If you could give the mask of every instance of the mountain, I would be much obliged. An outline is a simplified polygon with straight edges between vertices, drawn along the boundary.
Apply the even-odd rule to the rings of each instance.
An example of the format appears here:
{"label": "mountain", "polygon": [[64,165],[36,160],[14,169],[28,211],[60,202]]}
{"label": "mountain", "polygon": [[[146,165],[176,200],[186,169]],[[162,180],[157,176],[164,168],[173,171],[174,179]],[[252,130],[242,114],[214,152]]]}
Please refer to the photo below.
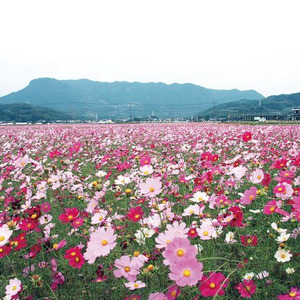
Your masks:
{"label": "mountain", "polygon": [[0,121],[9,122],[30,122],[45,121],[47,122],[57,120],[67,120],[71,119],[70,115],[53,109],[21,103],[14,103],[12,104],[6,104],[4,105],[0,104]]}
{"label": "mountain", "polygon": [[185,117],[189,116],[197,111],[203,111],[215,105],[232,101],[243,99],[249,99],[253,100],[263,98],[263,96],[254,90],[242,91],[236,89],[230,90],[219,90],[209,89],[189,83],[185,84],[146,83],[132,82],[112,82],[114,83],[92,81],[87,79],[75,80],[59,80],[48,78],[40,78],[31,81],[28,86],[21,90],[7,95],[0,98],[0,104],[17,103],[28,103],[51,108],[68,113],[75,118],[79,117],[87,119],[91,118],[94,119],[98,114],[98,118],[127,118],[131,115],[133,117],[141,117],[148,116],[154,113],[158,118],[179,117]]}
{"label": "mountain", "polygon": [[202,115],[204,116],[216,118],[226,118],[235,116],[238,117],[246,114],[258,116],[262,116],[275,115],[280,117],[287,116],[291,114],[291,109],[296,107],[300,107],[300,93],[296,93],[292,94],[286,94],[270,96],[259,101],[242,100],[230,102],[223,104],[218,105],[203,112]]}

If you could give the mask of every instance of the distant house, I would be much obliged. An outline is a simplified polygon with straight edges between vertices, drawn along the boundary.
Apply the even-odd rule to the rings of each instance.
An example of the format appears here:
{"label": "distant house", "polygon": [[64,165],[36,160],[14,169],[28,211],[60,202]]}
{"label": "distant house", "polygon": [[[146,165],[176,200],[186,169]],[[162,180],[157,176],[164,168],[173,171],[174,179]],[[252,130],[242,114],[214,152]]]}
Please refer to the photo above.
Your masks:
{"label": "distant house", "polygon": [[254,121],[259,122],[265,122],[266,120],[266,118],[264,117],[254,117]]}
{"label": "distant house", "polygon": [[292,108],[291,112],[291,116],[292,120],[300,120],[300,107],[296,108]]}

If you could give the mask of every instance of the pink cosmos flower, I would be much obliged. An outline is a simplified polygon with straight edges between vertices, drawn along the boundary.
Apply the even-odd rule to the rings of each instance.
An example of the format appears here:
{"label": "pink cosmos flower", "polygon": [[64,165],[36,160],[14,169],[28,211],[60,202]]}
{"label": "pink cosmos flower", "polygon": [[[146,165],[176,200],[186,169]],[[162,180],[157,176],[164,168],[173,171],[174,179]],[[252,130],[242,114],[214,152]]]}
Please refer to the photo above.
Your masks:
{"label": "pink cosmos flower", "polygon": [[162,188],[162,184],[159,178],[148,178],[144,183],[140,183],[140,186],[139,186],[141,194],[145,195],[146,196],[153,197],[157,195],[161,192]]}
{"label": "pink cosmos flower", "polygon": [[269,215],[275,213],[278,208],[278,205],[276,200],[270,200],[272,201],[268,201],[264,207],[263,212],[264,214]]}
{"label": "pink cosmos flower", "polygon": [[248,205],[248,204],[252,203],[252,202],[256,197],[257,189],[256,187],[252,187],[248,190],[246,190],[240,200],[240,203],[244,205]]}
{"label": "pink cosmos flower", "polygon": [[89,261],[87,262],[90,264],[94,263],[97,257],[104,256],[108,255],[112,249],[116,246],[117,242],[116,244],[117,235],[114,234],[114,230],[110,227],[106,229],[102,227],[101,227],[91,234],[90,239],[90,240],[87,245],[87,249],[85,253],[84,254],[84,258]]}
{"label": "pink cosmos flower", "polygon": [[120,259],[116,259],[115,262],[115,267],[119,268],[118,269],[114,271],[114,276],[118,278],[123,276],[125,278],[129,281],[134,281],[136,280],[136,276],[139,274],[140,270],[140,266],[135,260],[131,260],[129,256],[127,255],[123,255],[125,256],[121,256]]}
{"label": "pink cosmos flower", "polygon": [[148,300],[168,300],[166,296],[165,295],[165,294],[158,292],[154,292],[156,293],[151,293],[148,298]]}
{"label": "pink cosmos flower", "polygon": [[194,246],[190,245],[190,242],[188,238],[174,238],[166,247],[165,251],[163,253],[164,259],[165,257],[164,263],[167,265],[176,263],[179,261],[189,258],[194,258],[195,260],[197,253],[196,249]]}
{"label": "pink cosmos flower", "polygon": [[159,234],[158,237],[155,238],[156,245],[157,246],[155,247],[159,249],[164,248],[175,238],[175,234],[171,235],[173,234],[167,232],[163,232]]}
{"label": "pink cosmos flower", "polygon": [[291,185],[285,182],[284,182],[280,184],[275,186],[273,190],[274,195],[275,194],[277,198],[286,199],[290,198],[293,194],[293,189]]}
{"label": "pink cosmos flower", "polygon": [[172,280],[176,281],[177,285],[182,287],[187,285],[192,286],[197,284],[199,280],[203,277],[202,268],[203,270],[203,265],[200,261],[199,263],[195,258],[190,258],[182,260],[170,265],[170,269],[169,278]]}

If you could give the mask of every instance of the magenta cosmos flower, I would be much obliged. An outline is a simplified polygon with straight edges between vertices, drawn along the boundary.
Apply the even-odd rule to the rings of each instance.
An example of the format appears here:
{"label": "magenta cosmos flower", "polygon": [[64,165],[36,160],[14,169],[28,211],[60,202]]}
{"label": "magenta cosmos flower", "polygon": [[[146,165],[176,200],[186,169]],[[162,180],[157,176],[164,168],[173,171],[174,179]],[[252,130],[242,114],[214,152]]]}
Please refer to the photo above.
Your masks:
{"label": "magenta cosmos flower", "polygon": [[190,242],[188,238],[174,238],[169,244],[168,243],[164,252],[163,251],[163,256],[166,258],[163,262],[167,265],[171,264],[171,265],[179,261],[181,261],[188,258],[192,258],[195,259],[196,257],[197,252],[195,247],[191,245],[190,246]]}
{"label": "magenta cosmos flower", "polygon": [[203,277],[203,271],[202,273],[203,265],[203,264],[199,262],[194,258],[189,258],[177,262],[169,266],[171,271],[169,274],[169,278],[172,280],[176,281],[177,285],[182,287],[187,285],[192,286],[197,284],[199,280]]}
{"label": "magenta cosmos flower", "polygon": [[88,262],[90,264],[94,263],[97,257],[104,256],[108,255],[112,249],[116,246],[116,242],[117,235],[114,234],[114,230],[110,227],[106,229],[102,227],[101,227],[91,234],[90,239],[90,240],[87,245],[87,249],[85,253],[84,252],[84,257]]}
{"label": "magenta cosmos flower", "polygon": [[201,281],[202,282],[199,287],[199,291],[200,290],[203,297],[207,297],[219,295],[221,296],[225,294],[224,290],[227,286],[228,281],[223,274],[219,272],[215,273],[214,272],[210,272],[208,277],[204,275]]}
{"label": "magenta cosmos flower", "polygon": [[153,197],[157,195],[161,192],[162,184],[159,178],[148,178],[144,183],[142,182],[139,187],[140,189],[141,194],[145,195],[146,196]]}

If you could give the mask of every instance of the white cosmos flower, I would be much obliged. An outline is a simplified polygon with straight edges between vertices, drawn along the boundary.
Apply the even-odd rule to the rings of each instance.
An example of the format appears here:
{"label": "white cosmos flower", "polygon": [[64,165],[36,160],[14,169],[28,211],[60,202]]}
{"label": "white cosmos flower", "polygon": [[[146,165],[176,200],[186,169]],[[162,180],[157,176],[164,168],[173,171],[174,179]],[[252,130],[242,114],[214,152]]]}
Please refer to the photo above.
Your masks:
{"label": "white cosmos flower", "polygon": [[290,236],[291,235],[284,232],[282,232],[276,239],[277,242],[280,243],[286,242],[289,238]]}
{"label": "white cosmos flower", "polygon": [[292,253],[291,255],[290,251],[284,250],[286,249],[279,248],[275,254],[274,256],[278,262],[285,262],[290,261],[291,256],[292,258]]}
{"label": "white cosmos flower", "polygon": [[140,245],[144,245],[145,243],[145,239],[150,237],[154,235],[155,233],[155,231],[151,229],[147,228],[142,228],[139,230],[137,230],[136,234],[135,232],[136,242]]}
{"label": "white cosmos flower", "polygon": [[1,227],[0,228],[0,246],[2,246],[6,244],[13,232],[14,231],[10,230],[7,224],[5,224]]}

